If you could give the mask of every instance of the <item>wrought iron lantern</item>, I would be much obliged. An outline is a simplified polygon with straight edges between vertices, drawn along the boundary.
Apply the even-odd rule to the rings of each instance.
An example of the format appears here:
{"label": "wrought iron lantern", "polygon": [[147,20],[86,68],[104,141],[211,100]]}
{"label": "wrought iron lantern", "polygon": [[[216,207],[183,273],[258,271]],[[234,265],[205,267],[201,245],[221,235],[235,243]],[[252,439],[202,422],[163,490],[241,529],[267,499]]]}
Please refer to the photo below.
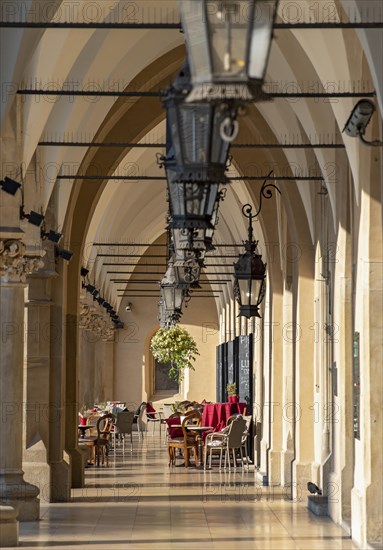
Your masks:
{"label": "wrought iron lantern", "polygon": [[187,100],[192,102],[231,99],[246,101],[259,99],[265,96],[261,89],[268,60],[272,38],[274,22],[279,0],[179,0],[182,25],[186,36],[193,89]]}
{"label": "wrought iron lantern", "polygon": [[254,316],[260,317],[258,308],[264,298],[266,287],[265,276],[266,278],[266,264],[263,263],[262,258],[257,249],[258,241],[254,241],[253,237],[252,218],[252,209],[251,205],[247,204],[242,209],[242,213],[249,219],[248,238],[244,243],[245,249],[245,253],[241,255],[238,260],[234,265],[234,295],[240,307],[240,315],[249,318]]}
{"label": "wrought iron lantern", "polygon": [[247,318],[256,317],[260,317],[259,307],[264,298],[266,290],[266,264],[262,262],[262,257],[258,252],[258,241],[253,240],[253,228],[252,223],[253,219],[257,218],[262,208],[262,198],[272,198],[271,186],[280,193],[280,190],[273,184],[267,184],[265,180],[260,191],[259,209],[254,215],[252,212],[252,207],[249,203],[242,207],[242,214],[249,220],[248,227],[248,238],[244,243],[245,249],[245,253],[239,256],[238,260],[234,265],[234,283],[233,287],[234,295],[240,307],[239,315]]}
{"label": "wrought iron lantern", "polygon": [[190,91],[190,78],[187,64],[185,64],[173,85],[166,93],[164,101],[167,112],[167,157],[161,157],[160,162],[164,164],[168,182],[171,222],[171,227],[182,228],[204,228],[211,227],[211,219],[219,190],[219,184],[227,182],[226,172],[230,144],[237,134],[238,126],[236,119],[236,109],[228,102],[220,104],[201,104],[187,103],[185,99]]}
{"label": "wrought iron lantern", "polygon": [[168,264],[168,268],[163,278],[160,283],[161,293],[165,310],[174,314],[175,315],[180,317],[182,313],[182,309],[183,301],[185,296],[186,286],[178,282],[176,277],[173,259],[170,257]]}

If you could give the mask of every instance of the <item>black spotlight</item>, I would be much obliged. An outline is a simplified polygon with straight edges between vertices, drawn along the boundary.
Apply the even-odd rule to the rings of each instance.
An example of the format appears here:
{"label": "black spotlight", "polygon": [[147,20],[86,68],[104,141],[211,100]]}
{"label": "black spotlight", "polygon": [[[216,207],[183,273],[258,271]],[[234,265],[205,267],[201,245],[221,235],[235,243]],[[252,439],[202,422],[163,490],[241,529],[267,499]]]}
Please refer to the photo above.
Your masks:
{"label": "black spotlight", "polygon": [[32,211],[28,214],[25,214],[22,208],[21,209],[21,219],[25,219],[24,218],[28,219],[28,222],[35,226],[40,227],[44,219],[44,215],[34,211]]}
{"label": "black spotlight", "polygon": [[124,323],[120,321],[116,322],[115,323],[115,328],[118,329],[123,329],[124,327]]}
{"label": "black spotlight", "polygon": [[100,296],[97,298],[96,299],[99,304],[100,305],[102,306],[105,302],[105,300],[101,297]]}
{"label": "black spotlight", "polygon": [[62,236],[62,233],[56,232],[52,230],[50,230],[47,232],[43,231],[42,234],[42,238],[46,238],[50,241],[56,243],[58,243],[60,240]]}
{"label": "black spotlight", "polygon": [[74,253],[68,250],[62,249],[58,249],[57,252],[57,256],[67,261],[70,261]]}
{"label": "black spotlight", "polygon": [[11,178],[5,177],[4,180],[1,180],[0,183],[2,190],[7,193],[13,195],[15,195],[17,191],[21,186],[21,184]]}
{"label": "black spotlight", "polygon": [[89,270],[83,267],[81,267],[81,275],[82,277],[86,277],[88,275],[89,271]]}
{"label": "black spotlight", "polygon": [[104,301],[103,306],[103,307],[109,311],[111,308],[112,310],[112,307],[108,302]]}

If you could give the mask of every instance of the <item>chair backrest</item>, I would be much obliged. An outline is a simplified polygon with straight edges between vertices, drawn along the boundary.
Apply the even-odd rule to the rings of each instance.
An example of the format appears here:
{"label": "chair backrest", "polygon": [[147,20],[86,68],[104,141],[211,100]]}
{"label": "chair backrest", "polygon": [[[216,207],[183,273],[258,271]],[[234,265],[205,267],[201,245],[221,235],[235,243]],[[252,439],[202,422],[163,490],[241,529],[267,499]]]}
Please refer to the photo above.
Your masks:
{"label": "chair backrest", "polygon": [[115,421],[115,416],[111,412],[100,417],[97,421],[97,434],[99,439],[109,439],[111,430]]}
{"label": "chair backrest", "polygon": [[246,429],[246,420],[241,416],[236,417],[231,423],[229,427],[227,444],[229,448],[237,448],[241,447],[242,443],[242,438],[244,433]]}
{"label": "chair backrest", "polygon": [[115,428],[116,433],[132,434],[132,428],[134,417],[134,411],[123,411],[125,412],[120,412],[117,414]]}
{"label": "chair backrest", "polygon": [[144,402],[140,405],[140,409],[139,414],[137,420],[137,425],[139,430],[141,431],[145,431],[146,429],[146,424],[143,417],[146,410],[146,403]]}
{"label": "chair backrest", "polygon": [[102,415],[99,413],[93,413],[89,415],[87,419],[87,424],[90,425],[94,425],[94,428],[93,428],[89,430],[89,435],[92,436],[97,436],[97,422],[99,418],[101,418]]}
{"label": "chair backrest", "polygon": [[195,410],[192,410],[187,412],[182,422],[182,430],[185,438],[186,437],[191,433],[186,429],[186,425],[193,425],[193,424],[198,426],[202,424],[201,423],[202,416],[199,411]]}

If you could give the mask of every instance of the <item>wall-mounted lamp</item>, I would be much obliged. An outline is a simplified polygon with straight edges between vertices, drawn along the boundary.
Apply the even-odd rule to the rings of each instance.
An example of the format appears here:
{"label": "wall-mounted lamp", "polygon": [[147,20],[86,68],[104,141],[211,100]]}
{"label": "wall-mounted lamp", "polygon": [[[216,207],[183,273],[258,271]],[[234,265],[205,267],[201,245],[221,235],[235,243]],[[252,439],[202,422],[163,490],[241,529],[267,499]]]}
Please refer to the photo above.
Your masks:
{"label": "wall-mounted lamp", "polygon": [[21,207],[20,212],[20,218],[23,219],[27,219],[29,223],[38,227],[40,227],[42,223],[44,220],[44,215],[41,214],[32,210],[29,214],[26,214],[23,209],[23,207]]}
{"label": "wall-mounted lamp", "polygon": [[246,203],[242,208],[242,213],[248,220],[248,238],[244,243],[245,249],[245,253],[240,255],[238,260],[234,265],[234,282],[233,289],[234,295],[240,307],[239,315],[247,318],[256,317],[261,317],[258,309],[264,298],[266,290],[266,264],[263,263],[262,258],[257,249],[258,241],[253,240],[253,231],[252,222],[260,213],[262,206],[262,197],[267,198],[271,198],[272,194],[270,187],[275,188],[280,194],[280,190],[273,184],[267,184],[265,180],[260,191],[259,208],[255,214],[252,214],[252,206]]}
{"label": "wall-mounted lamp", "polygon": [[57,247],[56,252],[56,256],[61,258],[67,261],[70,261],[74,253],[68,250],[62,249],[58,249]]}
{"label": "wall-mounted lamp", "polygon": [[41,234],[42,239],[47,239],[52,242],[57,243],[59,242],[63,235],[62,233],[56,232],[52,230],[47,231],[49,232],[43,231],[42,230]]}
{"label": "wall-mounted lamp", "polygon": [[128,312],[130,312],[132,308],[132,303],[130,302],[128,302],[125,307],[125,311]]}
{"label": "wall-mounted lamp", "polygon": [[376,110],[375,105],[370,99],[361,99],[355,106],[346,123],[343,130],[349,137],[358,137],[365,145],[374,146],[383,146],[383,141],[375,140],[369,141],[364,138],[364,134],[374,112]]}
{"label": "wall-mounted lamp", "polygon": [[1,179],[0,183],[2,190],[7,193],[13,195],[15,195],[17,191],[21,186],[22,185],[18,182],[10,178],[6,177],[2,181]]}

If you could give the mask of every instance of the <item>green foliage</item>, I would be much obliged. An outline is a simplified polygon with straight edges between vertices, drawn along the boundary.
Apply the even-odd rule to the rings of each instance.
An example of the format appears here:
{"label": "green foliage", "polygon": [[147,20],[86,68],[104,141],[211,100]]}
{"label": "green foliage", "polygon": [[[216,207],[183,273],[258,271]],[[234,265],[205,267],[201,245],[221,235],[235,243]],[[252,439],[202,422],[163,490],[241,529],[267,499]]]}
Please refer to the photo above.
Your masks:
{"label": "green foliage", "polygon": [[177,381],[182,380],[184,375],[184,369],[188,368],[194,370],[193,362],[196,360],[196,356],[200,355],[195,341],[186,329],[181,328],[179,325],[174,325],[169,328],[160,328],[153,337],[151,341],[151,349],[154,357],[159,361],[163,363],[169,363],[171,366],[169,370],[169,377]]}

